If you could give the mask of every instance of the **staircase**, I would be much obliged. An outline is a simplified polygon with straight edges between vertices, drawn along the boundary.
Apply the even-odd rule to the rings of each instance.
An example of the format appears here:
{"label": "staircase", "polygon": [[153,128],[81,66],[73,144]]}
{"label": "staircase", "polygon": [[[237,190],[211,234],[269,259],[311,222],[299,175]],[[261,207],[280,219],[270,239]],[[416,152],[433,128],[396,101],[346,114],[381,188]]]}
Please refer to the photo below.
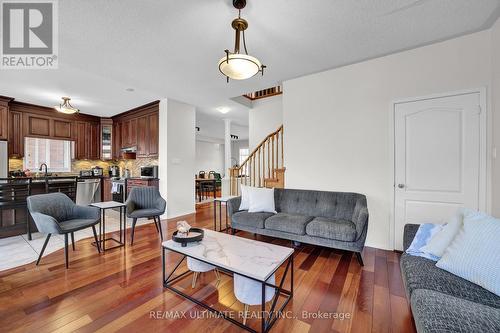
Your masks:
{"label": "staircase", "polygon": [[277,130],[270,134],[258,145],[241,165],[230,169],[230,191],[231,195],[240,195],[241,191],[241,185],[272,188],[284,188],[285,182],[284,152],[283,149],[283,126],[280,126]]}

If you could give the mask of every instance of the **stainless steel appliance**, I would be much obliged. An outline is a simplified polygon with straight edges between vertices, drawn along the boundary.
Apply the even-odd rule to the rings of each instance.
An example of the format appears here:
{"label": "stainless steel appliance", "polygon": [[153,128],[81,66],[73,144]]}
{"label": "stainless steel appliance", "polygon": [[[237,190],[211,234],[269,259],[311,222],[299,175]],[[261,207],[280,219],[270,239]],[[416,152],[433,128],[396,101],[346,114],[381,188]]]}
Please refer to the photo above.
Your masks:
{"label": "stainless steel appliance", "polygon": [[92,170],[93,176],[95,176],[99,177],[103,175],[103,169],[101,167],[97,166],[93,167]]}
{"label": "stainless steel appliance", "polygon": [[158,177],[158,166],[141,166],[140,169],[140,177],[144,179],[157,179]]}
{"label": "stainless steel appliance", "polygon": [[95,202],[101,202],[101,180],[96,178],[91,178],[89,179],[79,179],[77,183],[76,196],[76,203],[79,205],[83,205],[85,206]]}
{"label": "stainless steel appliance", "polygon": [[111,165],[113,166],[110,166],[108,171],[111,178],[119,178],[120,176],[120,167],[115,165]]}

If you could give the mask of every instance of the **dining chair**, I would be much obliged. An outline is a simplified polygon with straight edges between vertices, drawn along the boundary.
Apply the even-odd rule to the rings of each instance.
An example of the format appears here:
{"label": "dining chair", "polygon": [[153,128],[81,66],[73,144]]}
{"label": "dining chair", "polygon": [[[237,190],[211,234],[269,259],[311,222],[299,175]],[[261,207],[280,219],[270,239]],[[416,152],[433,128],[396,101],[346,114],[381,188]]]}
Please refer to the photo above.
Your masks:
{"label": "dining chair", "polygon": [[199,171],[198,177],[204,179],[205,177],[205,173],[206,175],[205,171]]}
{"label": "dining chair", "polygon": [[131,246],[133,245],[134,239],[135,228],[138,218],[153,218],[156,228],[160,235],[161,240],[163,241],[163,234],[162,232],[160,216],[163,215],[166,209],[166,201],[161,196],[158,188],[153,186],[148,186],[144,187],[133,187],[125,203],[127,213],[127,217],[132,218]]}
{"label": "dining chair", "polygon": [[98,252],[100,253],[100,245],[97,236],[95,225],[100,222],[100,209],[96,207],[76,205],[66,194],[58,192],[45,194],[34,195],[27,197],[27,203],[29,211],[39,231],[47,236],[35,265],[39,264],[50,238],[52,234],[60,234],[64,235],[65,245],[65,264],[67,269],[69,266],[68,241],[68,235],[72,235],[73,251],[74,249],[74,232],[91,227],[93,232]]}

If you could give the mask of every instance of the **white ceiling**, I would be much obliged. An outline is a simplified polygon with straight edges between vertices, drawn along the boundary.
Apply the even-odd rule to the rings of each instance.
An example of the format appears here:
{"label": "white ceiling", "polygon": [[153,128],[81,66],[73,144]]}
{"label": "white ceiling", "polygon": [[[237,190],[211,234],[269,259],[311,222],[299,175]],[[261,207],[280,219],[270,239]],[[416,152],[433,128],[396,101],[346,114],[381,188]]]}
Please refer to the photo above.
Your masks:
{"label": "white ceiling", "polygon": [[[249,53],[259,58],[268,68],[264,77],[257,77],[241,82],[233,81],[228,84],[217,68],[217,62],[224,54],[224,49],[233,47],[234,32],[230,27],[230,22],[237,14],[230,0],[85,0],[59,0],[59,70],[18,70],[0,71],[0,94],[14,97],[18,100],[50,106],[57,104],[61,96],[67,95],[73,98],[73,104],[85,113],[103,116],[110,116],[139,105],[166,97],[197,105],[198,112],[221,118],[229,117],[242,126],[248,122],[247,110],[228,98],[271,86],[284,80],[412,48],[488,28],[500,15],[500,0],[250,0],[241,15],[250,22],[246,35]],[[232,110],[223,116],[214,109],[219,106],[229,106]],[[125,92],[128,87],[134,88],[135,92]]]}

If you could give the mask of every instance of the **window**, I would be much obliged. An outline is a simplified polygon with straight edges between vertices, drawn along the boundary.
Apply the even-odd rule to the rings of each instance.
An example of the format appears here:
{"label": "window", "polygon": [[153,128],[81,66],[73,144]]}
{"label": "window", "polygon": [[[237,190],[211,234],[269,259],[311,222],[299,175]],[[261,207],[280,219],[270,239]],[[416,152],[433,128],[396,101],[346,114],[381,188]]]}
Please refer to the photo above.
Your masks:
{"label": "window", "polygon": [[241,166],[244,161],[248,158],[249,153],[249,149],[247,148],[240,148],[239,151],[239,165]]}
{"label": "window", "polygon": [[71,149],[72,143],[71,141],[46,139],[26,137],[25,140],[25,147],[24,168],[34,171],[38,169],[42,163],[46,163],[49,172],[71,172]]}

